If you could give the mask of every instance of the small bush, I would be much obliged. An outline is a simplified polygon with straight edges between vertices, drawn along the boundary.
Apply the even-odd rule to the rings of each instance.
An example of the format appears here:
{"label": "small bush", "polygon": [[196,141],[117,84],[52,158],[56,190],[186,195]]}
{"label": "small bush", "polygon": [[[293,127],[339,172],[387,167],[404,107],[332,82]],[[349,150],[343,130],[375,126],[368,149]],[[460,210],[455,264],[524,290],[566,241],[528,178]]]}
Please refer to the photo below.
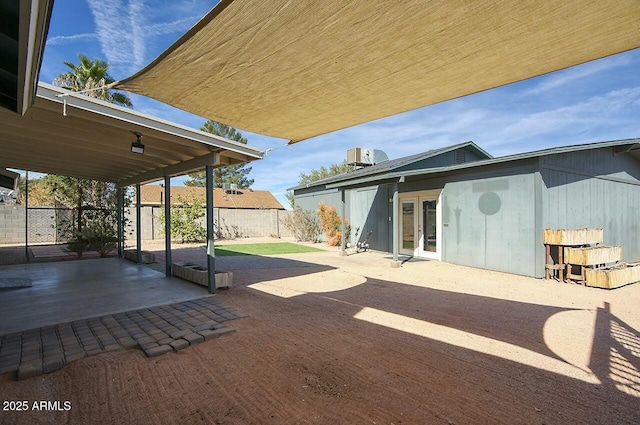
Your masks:
{"label": "small bush", "polygon": [[85,210],[82,219],[84,225],[81,231],[74,229],[69,224],[65,224],[71,233],[71,237],[68,246],[69,250],[75,252],[81,257],[84,251],[97,251],[101,257],[107,257],[117,246],[117,228],[116,217],[113,210],[108,209],[90,208]]}
{"label": "small bush", "polygon": [[[320,219],[322,229],[327,237],[327,243],[331,246],[339,246],[342,242],[342,218],[337,212],[335,206],[328,207],[324,202],[320,202],[318,209],[318,215]],[[349,234],[348,221],[345,219],[345,229],[347,234]]]}
{"label": "small bush", "polygon": [[222,218],[221,221],[214,220],[214,234],[217,239],[229,239],[233,240],[242,237],[242,233],[240,230],[238,225],[234,225],[228,226],[224,218]]}
{"label": "small bush", "polygon": [[[180,204],[171,204],[171,236],[174,238],[180,238],[182,243],[189,242],[200,242],[206,240],[206,229],[199,224],[198,220],[206,215],[206,211],[203,202],[197,198],[187,199],[178,197]],[[164,226],[165,221],[164,210],[161,210],[160,219]]]}
{"label": "small bush", "polygon": [[293,214],[288,215],[284,218],[283,223],[286,228],[293,233],[296,240],[304,242],[318,242],[321,232],[320,223],[315,212],[304,210],[300,207],[296,206],[293,211]]}

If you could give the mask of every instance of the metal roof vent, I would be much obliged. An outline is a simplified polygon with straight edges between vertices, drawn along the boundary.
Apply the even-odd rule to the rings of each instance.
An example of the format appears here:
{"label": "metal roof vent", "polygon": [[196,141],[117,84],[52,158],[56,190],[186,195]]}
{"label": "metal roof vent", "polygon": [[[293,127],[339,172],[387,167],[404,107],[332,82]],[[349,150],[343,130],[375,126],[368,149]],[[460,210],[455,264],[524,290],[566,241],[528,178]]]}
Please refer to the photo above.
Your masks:
{"label": "metal roof vent", "polygon": [[387,155],[383,151],[375,149],[368,149],[355,147],[347,150],[347,164],[358,167],[362,167],[371,166],[379,163],[384,162],[389,160]]}

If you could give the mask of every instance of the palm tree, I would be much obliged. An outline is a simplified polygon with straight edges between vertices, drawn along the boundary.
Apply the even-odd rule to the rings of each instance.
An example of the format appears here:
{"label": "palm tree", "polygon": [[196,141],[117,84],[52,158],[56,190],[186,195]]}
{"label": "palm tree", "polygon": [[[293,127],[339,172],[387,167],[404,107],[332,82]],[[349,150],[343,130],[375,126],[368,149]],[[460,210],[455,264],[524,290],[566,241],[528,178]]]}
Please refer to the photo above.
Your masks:
{"label": "palm tree", "polygon": [[82,91],[86,95],[124,106],[132,107],[132,103],[128,96],[121,93],[113,91],[107,86],[115,81],[108,73],[109,64],[101,59],[92,60],[85,55],[79,53],[78,57],[80,61],[78,65],[65,61],[64,63],[71,71],[58,75],[53,82],[54,85],[78,92]]}

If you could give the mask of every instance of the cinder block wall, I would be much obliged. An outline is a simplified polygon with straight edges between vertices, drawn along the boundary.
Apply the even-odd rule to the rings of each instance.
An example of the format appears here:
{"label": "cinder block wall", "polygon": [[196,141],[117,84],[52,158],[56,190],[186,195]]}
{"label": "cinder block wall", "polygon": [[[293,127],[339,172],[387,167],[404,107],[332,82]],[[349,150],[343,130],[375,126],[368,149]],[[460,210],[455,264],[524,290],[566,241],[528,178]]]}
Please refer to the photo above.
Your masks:
{"label": "cinder block wall", "polygon": [[[285,227],[283,221],[292,212],[281,210],[258,210],[224,209],[214,208],[214,219],[217,226],[221,225],[224,233],[239,233],[239,237],[292,237],[293,233]],[[162,207],[154,206],[141,207],[142,235],[143,240],[163,239],[164,224],[160,219]],[[135,239],[136,223],[135,208],[128,208],[126,212],[129,222],[127,229],[129,241]],[[205,227],[205,219],[201,218],[199,222],[201,226]]]}
{"label": "cinder block wall", "polygon": [[14,204],[8,204],[4,205],[0,205],[0,244],[23,244],[25,241],[25,210],[23,206]]}
{"label": "cinder block wall", "polygon": [[[237,233],[241,237],[290,237],[294,235],[284,226],[283,220],[292,212],[280,210],[241,210],[219,209],[215,208],[214,213],[216,225],[222,225],[223,233],[232,235]],[[23,206],[14,204],[0,205],[0,244],[23,244],[25,240],[25,210]],[[39,208],[29,211],[29,243],[52,243],[61,242],[60,237],[56,238],[56,209]],[[160,219],[161,207],[149,207],[141,207],[142,239],[146,240],[163,239],[164,224]],[[135,241],[136,233],[136,213],[135,208],[125,208],[125,216],[128,221],[125,231],[125,237],[128,242]],[[204,228],[205,222],[203,217],[199,222]]]}

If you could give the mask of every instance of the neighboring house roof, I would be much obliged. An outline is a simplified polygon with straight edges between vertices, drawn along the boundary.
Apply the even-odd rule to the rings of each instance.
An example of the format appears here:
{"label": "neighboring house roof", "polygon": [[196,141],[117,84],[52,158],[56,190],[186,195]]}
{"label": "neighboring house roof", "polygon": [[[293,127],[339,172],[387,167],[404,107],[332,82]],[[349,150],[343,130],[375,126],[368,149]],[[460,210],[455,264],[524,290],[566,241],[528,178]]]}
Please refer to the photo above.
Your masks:
{"label": "neighboring house roof", "polygon": [[429,158],[460,149],[471,149],[481,158],[485,158],[490,159],[494,157],[482,149],[473,142],[467,142],[435,149],[413,155],[382,162],[381,163],[351,171],[312,182],[294,187],[288,190],[293,190],[323,185],[348,180],[381,174],[385,174]]}
{"label": "neighboring house roof", "polygon": [[[220,188],[214,188],[214,208],[241,209],[285,209],[269,191],[245,189],[233,191],[226,191]],[[204,187],[193,187],[171,186],[171,199],[173,204],[180,203],[180,198],[189,199],[195,198],[200,199],[204,202],[206,196]],[[160,205],[164,203],[164,186],[160,185],[143,185],[141,188],[141,205]]]}
{"label": "neighboring house roof", "polygon": [[372,176],[359,176],[359,178],[352,178],[348,177],[326,184],[327,188],[334,188],[371,183],[371,184],[380,183],[385,180],[389,180],[412,176],[447,172],[455,170],[487,166],[495,164],[503,163],[545,156],[580,151],[613,147],[614,148],[620,148],[620,152],[627,153],[640,162],[640,138],[627,139],[568,146],[550,148],[542,150],[516,154],[500,157],[440,167],[425,168],[416,170],[401,171],[389,170],[389,172]]}

